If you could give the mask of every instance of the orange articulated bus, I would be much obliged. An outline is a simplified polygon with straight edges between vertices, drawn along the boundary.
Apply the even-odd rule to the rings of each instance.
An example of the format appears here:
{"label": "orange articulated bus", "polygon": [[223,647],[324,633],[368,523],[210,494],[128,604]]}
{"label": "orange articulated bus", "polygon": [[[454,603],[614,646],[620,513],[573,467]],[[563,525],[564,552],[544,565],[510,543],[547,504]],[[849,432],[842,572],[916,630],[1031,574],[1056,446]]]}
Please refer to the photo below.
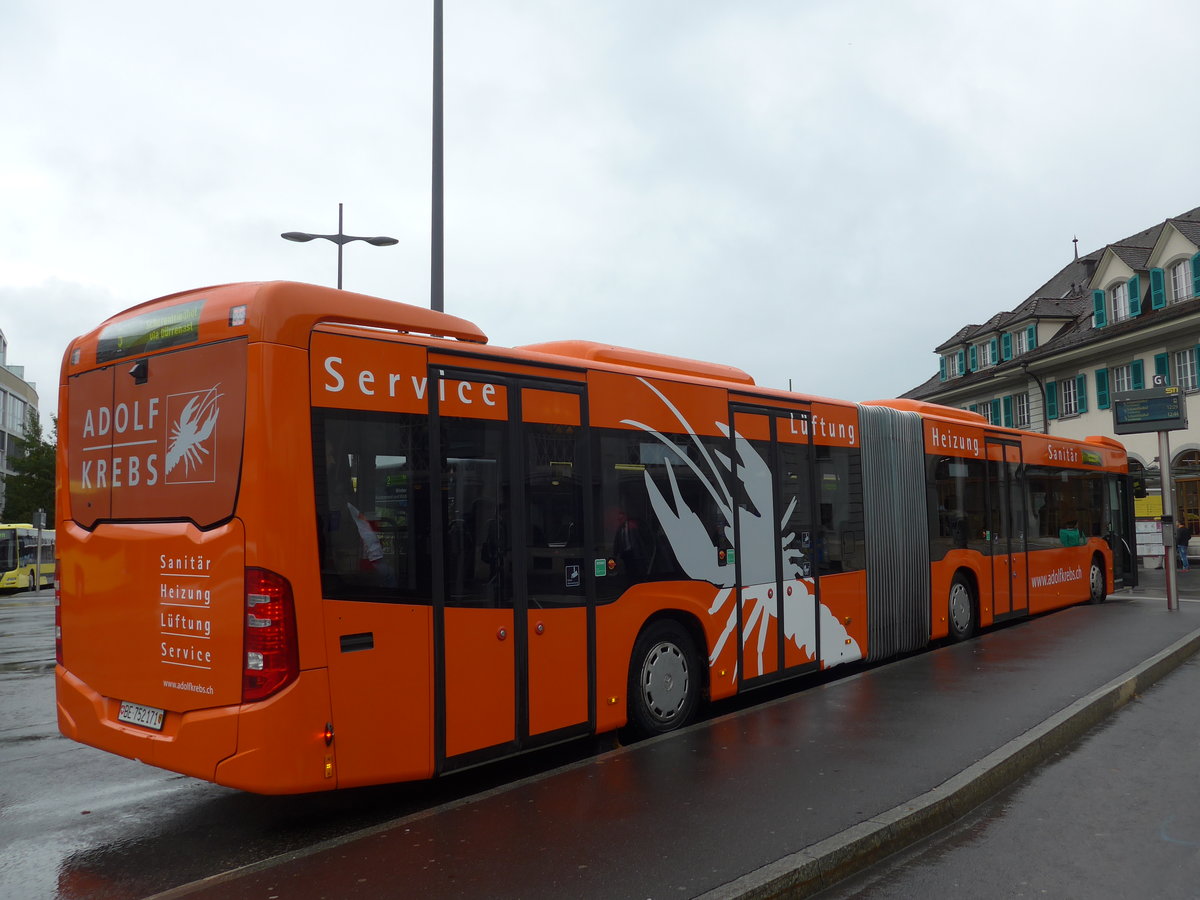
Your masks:
{"label": "orange articulated bus", "polygon": [[1123,547],[1126,454],[1112,439],[1072,441],[992,426],[973,413],[903,401],[859,405],[764,388],[735,368],[580,341],[499,349],[471,322],[422,308],[320,287],[279,282],[220,286],[166,297],[123,312],[72,343],[63,362],[59,421],[57,705],[60,729],[69,738],[188,775],[261,793],[303,792],[430,777],[537,747],[628,726],[640,734],[664,733],[693,719],[704,702],[851,661],[883,659],[998,622],[1104,596],[1114,582],[1114,547]]}

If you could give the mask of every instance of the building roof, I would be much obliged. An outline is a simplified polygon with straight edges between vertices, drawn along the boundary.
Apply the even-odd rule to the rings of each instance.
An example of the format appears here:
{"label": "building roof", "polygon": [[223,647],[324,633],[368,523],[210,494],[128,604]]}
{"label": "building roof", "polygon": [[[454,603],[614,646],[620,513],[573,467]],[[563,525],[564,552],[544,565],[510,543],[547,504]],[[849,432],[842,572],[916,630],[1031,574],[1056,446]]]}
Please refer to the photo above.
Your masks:
{"label": "building roof", "polygon": [[1200,246],[1200,222],[1183,219],[1170,219],[1169,222],[1186,238],[1198,246]]}
{"label": "building roof", "polygon": [[954,345],[960,344],[964,342],[968,334],[971,333],[980,326],[974,325],[966,325],[961,328],[950,338],[938,346],[935,350],[940,351]]}
{"label": "building roof", "polygon": [[[992,378],[998,372],[1017,368],[1067,349],[1095,341],[1105,340],[1142,327],[1149,321],[1162,322],[1194,312],[1194,307],[1173,305],[1155,311],[1144,303],[1142,314],[1136,318],[1109,325],[1101,330],[1092,327],[1092,307],[1090,299],[1084,296],[1084,289],[1104,252],[1109,249],[1134,269],[1144,271],[1151,251],[1168,221],[1189,240],[1200,246],[1200,206],[1071,261],[1026,299],[1009,312],[997,313],[983,325],[965,325],[949,339],[936,347],[934,351],[940,353],[956,345],[961,345],[985,331],[997,331],[1023,320],[1060,319],[1064,324],[1051,338],[1042,340],[1039,346],[1015,359],[955,378],[952,383],[954,388],[966,387]],[[900,396],[911,399],[924,399],[942,392],[949,384],[936,373],[925,382]]]}
{"label": "building roof", "polygon": [[1135,271],[1142,271],[1146,270],[1151,248],[1133,247],[1118,245],[1113,245],[1108,248],[1112,250],[1115,255]]}

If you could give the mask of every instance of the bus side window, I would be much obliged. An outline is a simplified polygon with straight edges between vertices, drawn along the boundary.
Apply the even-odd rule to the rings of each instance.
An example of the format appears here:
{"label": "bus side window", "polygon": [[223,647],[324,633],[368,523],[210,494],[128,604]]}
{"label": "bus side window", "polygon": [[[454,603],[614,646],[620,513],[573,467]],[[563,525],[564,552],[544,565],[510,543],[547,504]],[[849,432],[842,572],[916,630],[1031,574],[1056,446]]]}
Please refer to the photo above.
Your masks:
{"label": "bus side window", "polygon": [[427,473],[414,471],[412,448],[414,429],[419,429],[419,440],[425,440],[425,429],[411,416],[394,416],[330,410],[314,413],[314,466],[318,548],[323,595],[332,598],[430,603],[431,593],[428,566],[413,565],[422,555],[416,542],[421,523],[429,518],[424,508]]}
{"label": "bus side window", "polygon": [[865,567],[865,528],[862,486],[861,451],[854,448],[832,447],[819,445],[814,448],[816,452],[818,507],[818,549],[817,558],[820,574],[830,574],[857,570]]}
{"label": "bus side window", "polygon": [[931,559],[942,559],[949,551],[957,549],[972,549],[986,552],[987,544],[984,538],[986,527],[986,470],[984,461],[950,456],[929,456],[927,460],[927,485],[936,506],[931,511],[930,533]]}
{"label": "bus side window", "polygon": [[[688,549],[706,564],[725,565],[730,547],[728,526],[709,488],[695,471],[711,472],[709,460],[728,453],[727,440],[708,436],[699,439],[710,459],[706,459],[691,435],[671,435],[671,447],[642,432],[593,429],[598,473],[594,507],[600,520],[596,532],[595,558],[612,562],[607,576],[597,580],[597,597],[601,602],[612,601],[626,589],[640,582],[692,578],[676,556],[662,522],[656,517],[650,491],[656,491],[674,515],[686,514],[687,520],[698,522],[704,533],[704,540]],[[677,490],[679,509],[675,509]]]}

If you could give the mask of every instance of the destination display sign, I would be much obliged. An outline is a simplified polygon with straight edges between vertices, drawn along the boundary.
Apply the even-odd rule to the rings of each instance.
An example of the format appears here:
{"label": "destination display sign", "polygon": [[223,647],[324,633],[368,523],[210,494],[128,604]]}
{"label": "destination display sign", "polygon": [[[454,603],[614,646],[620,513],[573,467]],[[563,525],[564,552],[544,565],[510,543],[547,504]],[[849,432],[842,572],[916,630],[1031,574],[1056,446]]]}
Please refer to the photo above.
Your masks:
{"label": "destination display sign", "polygon": [[140,315],[120,320],[104,328],[98,337],[97,350],[97,362],[102,363],[128,356],[156,351],[171,347],[194,342],[198,339],[200,315],[204,304],[204,300],[197,300],[162,309],[156,309]]}
{"label": "destination display sign", "polygon": [[1160,386],[1143,390],[1124,392],[1113,396],[1113,410],[1114,430],[1115,434],[1132,434],[1186,429],[1188,427],[1184,394],[1178,387]]}

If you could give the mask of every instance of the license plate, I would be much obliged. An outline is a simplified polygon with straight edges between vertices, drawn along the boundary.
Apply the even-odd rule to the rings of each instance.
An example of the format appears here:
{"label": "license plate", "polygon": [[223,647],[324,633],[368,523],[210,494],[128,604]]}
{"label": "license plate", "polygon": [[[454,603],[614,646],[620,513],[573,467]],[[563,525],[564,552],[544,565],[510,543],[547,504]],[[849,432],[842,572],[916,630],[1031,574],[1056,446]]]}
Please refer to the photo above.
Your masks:
{"label": "license plate", "polygon": [[126,701],[122,701],[118,716],[119,721],[161,731],[163,727],[164,710],[146,706]]}

